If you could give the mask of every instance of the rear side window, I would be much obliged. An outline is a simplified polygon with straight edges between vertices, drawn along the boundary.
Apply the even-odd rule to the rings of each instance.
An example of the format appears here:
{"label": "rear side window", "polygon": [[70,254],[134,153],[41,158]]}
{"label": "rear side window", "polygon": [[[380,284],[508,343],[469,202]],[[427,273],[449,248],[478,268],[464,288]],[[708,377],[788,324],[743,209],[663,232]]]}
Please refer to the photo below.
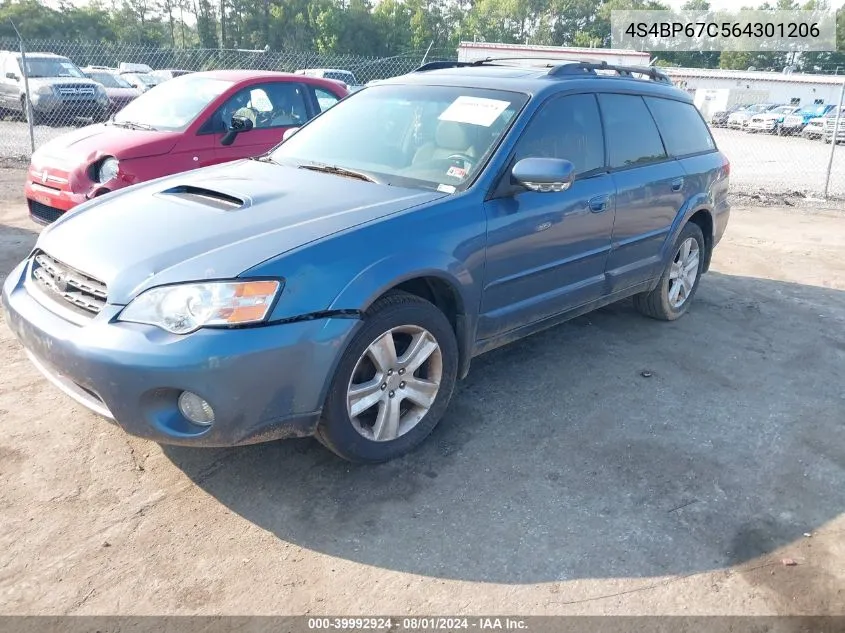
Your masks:
{"label": "rear side window", "polygon": [[642,97],[632,95],[610,94],[598,94],[608,149],[608,166],[612,168],[628,167],[658,162],[667,158],[658,129]]}
{"label": "rear side window", "polygon": [[673,156],[680,156],[711,151],[715,150],[715,143],[707,127],[695,106],[691,104],[667,99],[646,97],[646,103],[653,114],[668,151]]}

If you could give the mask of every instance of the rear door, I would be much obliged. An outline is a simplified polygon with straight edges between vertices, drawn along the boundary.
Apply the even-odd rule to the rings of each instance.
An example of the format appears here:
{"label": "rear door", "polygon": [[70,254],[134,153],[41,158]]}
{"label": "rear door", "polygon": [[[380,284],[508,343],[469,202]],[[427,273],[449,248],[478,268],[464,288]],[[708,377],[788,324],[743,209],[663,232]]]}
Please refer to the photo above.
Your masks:
{"label": "rear door", "polygon": [[[477,335],[482,341],[582,305],[600,297],[604,292],[605,265],[610,247],[614,215],[614,182],[605,167],[604,144],[597,103],[594,94],[578,94],[553,98],[542,105],[522,133],[501,183],[485,206],[488,219],[487,252],[483,295]],[[529,157],[559,158],[573,162],[576,172],[575,180],[567,191],[542,193],[512,188],[510,184],[510,170],[517,161]]]}
{"label": "rear door", "polygon": [[[298,82],[276,81],[252,85],[239,91],[214,113],[203,127],[202,133],[211,134],[215,138],[213,162],[220,163],[260,155],[266,152],[282,141],[283,134],[288,128],[300,126],[313,116],[304,85]],[[230,145],[225,146],[220,143],[226,133],[227,125],[236,111],[242,114],[247,114],[253,121],[253,129],[240,133]]]}
{"label": "rear door", "polygon": [[656,123],[642,96],[631,94],[602,93],[598,95],[607,145],[608,163],[616,190],[616,215],[613,230],[611,251],[607,261],[607,273],[610,293],[620,291],[655,277],[661,269],[662,248],[673,222],[685,199],[688,186],[683,168],[679,162],[668,155]]}

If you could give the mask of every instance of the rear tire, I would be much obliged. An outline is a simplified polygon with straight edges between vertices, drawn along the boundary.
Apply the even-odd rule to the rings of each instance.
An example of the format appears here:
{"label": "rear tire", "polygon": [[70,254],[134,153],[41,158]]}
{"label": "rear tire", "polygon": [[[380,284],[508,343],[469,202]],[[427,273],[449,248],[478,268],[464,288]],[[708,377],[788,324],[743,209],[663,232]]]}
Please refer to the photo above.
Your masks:
{"label": "rear tire", "polygon": [[376,301],[366,314],[364,324],[344,352],[331,383],[315,438],[327,448],[348,461],[366,463],[385,462],[407,454],[431,433],[445,412],[453,393],[458,367],[458,349],[454,332],[446,316],[435,305],[416,296],[396,291]]}
{"label": "rear tire", "polygon": [[705,262],[706,248],[702,232],[699,226],[691,222],[684,227],[674,245],[671,258],[654,290],[650,292],[637,294],[633,297],[634,307],[644,315],[658,320],[671,321],[678,319],[688,311],[698,287]]}

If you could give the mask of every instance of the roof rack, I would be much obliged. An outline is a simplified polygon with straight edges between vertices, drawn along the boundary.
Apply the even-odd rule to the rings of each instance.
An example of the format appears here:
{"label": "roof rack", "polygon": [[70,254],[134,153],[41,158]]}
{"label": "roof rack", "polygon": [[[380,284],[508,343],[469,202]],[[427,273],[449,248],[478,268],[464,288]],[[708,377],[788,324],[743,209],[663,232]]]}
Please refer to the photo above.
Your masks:
{"label": "roof rack", "polygon": [[652,81],[672,85],[671,79],[665,74],[652,66],[626,66],[609,64],[605,61],[599,62],[583,62],[567,63],[555,66],[547,73],[551,76],[584,75],[598,76],[597,71],[614,71],[617,75],[629,78],[633,78],[635,74],[645,75]]}
{"label": "roof rack", "polygon": [[598,76],[598,71],[613,71],[619,76],[633,79],[635,75],[645,75],[649,80],[665,84],[672,85],[671,79],[665,74],[653,66],[628,66],[609,64],[605,61],[600,62],[580,61],[570,61],[560,64],[555,64],[551,62],[549,57],[512,57],[496,58],[489,57],[472,61],[437,61],[426,63],[412,72],[423,72],[451,68],[476,67],[489,64],[494,65],[507,66],[508,64],[501,62],[515,62],[529,60],[542,60],[548,62],[540,67],[549,68],[548,75],[554,77],[580,75]]}

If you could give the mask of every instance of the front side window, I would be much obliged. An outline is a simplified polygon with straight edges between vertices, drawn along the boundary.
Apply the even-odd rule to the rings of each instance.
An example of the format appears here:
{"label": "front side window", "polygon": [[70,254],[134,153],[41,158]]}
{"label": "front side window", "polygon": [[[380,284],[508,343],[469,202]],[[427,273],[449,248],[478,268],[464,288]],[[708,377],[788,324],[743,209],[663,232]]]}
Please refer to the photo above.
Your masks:
{"label": "front side window", "polygon": [[601,110],[608,147],[608,165],[612,168],[621,168],[648,164],[664,160],[667,156],[657,127],[642,97],[633,95],[611,94],[600,94],[598,98]]}
{"label": "front side window", "polygon": [[653,114],[669,154],[676,157],[716,150],[716,146],[707,126],[694,105],[674,100],[651,97],[646,97],[646,103]]}
{"label": "front side window", "polygon": [[224,92],[232,86],[231,82],[202,76],[187,75],[167,82],[168,90],[153,90],[143,93],[115,115],[113,121],[117,124],[133,124],[159,130],[176,131],[185,129],[212,102]]}
{"label": "front side window", "polygon": [[554,98],[551,102],[544,104],[531,120],[517,143],[515,154],[515,161],[530,157],[554,158],[568,160],[574,164],[576,176],[604,167],[604,144],[600,117],[595,97],[591,93]]}
{"label": "front side window", "polygon": [[399,85],[381,85],[371,87],[339,102],[275,149],[270,156],[274,161],[291,165],[327,165],[363,172],[382,183],[452,192],[468,185],[478,173],[528,98],[525,94],[505,91],[443,86]]}
{"label": "front side window", "polygon": [[303,87],[299,84],[288,82],[275,82],[246,88],[238,92],[223,105],[215,115],[212,125],[214,131],[221,131],[229,126],[234,115],[250,119],[255,129],[301,126],[308,120]]}
{"label": "front side window", "polygon": [[56,78],[60,77],[83,78],[85,77],[84,73],[74,64],[70,60],[62,58],[36,58],[26,57],[26,69],[29,78]]}

